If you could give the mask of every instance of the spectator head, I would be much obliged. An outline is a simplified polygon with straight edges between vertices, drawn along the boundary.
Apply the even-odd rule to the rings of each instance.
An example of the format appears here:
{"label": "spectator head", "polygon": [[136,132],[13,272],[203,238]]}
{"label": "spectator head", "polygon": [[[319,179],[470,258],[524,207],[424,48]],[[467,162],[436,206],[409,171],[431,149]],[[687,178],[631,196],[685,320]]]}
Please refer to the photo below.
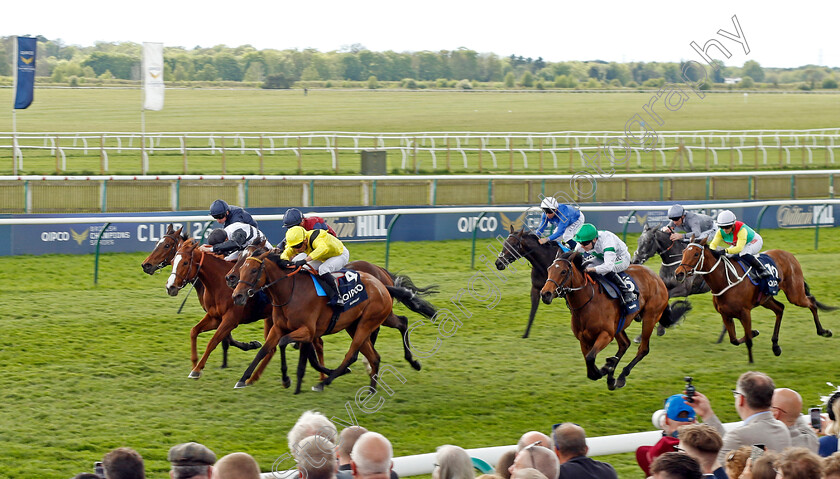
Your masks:
{"label": "spectator head", "polygon": [[826,410],[831,421],[827,427],[825,432],[826,434],[840,437],[840,421],[838,421],[838,416],[840,416],[840,391],[833,393],[827,400]]}
{"label": "spectator head", "polygon": [[297,443],[297,466],[301,479],[335,479],[337,468],[337,462],[334,444],[320,435],[316,434],[305,437]]}
{"label": "spectator head", "polygon": [[359,426],[351,426],[343,429],[340,434],[337,452],[339,463],[339,465],[349,464],[351,460],[351,452],[356,442],[360,436],[368,432],[366,428]]}
{"label": "spectator head", "polygon": [[510,449],[502,454],[499,458],[498,462],[495,469],[498,475],[503,479],[510,479],[510,472],[509,468],[513,463],[516,456],[516,449]]}
{"label": "spectator head", "polygon": [[195,442],[190,442],[176,445],[169,449],[167,458],[172,465],[170,472],[171,479],[184,479],[210,477],[209,471],[216,460],[216,456],[214,452],[205,446]]}
{"label": "spectator head", "polygon": [[686,454],[675,452],[669,452],[660,455],[655,459],[651,465],[651,471],[654,479],[701,479],[703,475],[699,463],[693,458]]}
{"label": "spectator head", "polygon": [[213,479],[260,479],[260,469],[256,460],[249,454],[242,452],[236,452],[227,455],[219,459],[215,464],[213,470]]}
{"label": "spectator head", "polygon": [[321,413],[316,411],[306,411],[300,417],[288,434],[288,446],[292,455],[296,457],[296,445],[304,438],[315,435],[319,435],[331,442],[337,441],[337,430],[334,424]]}
{"label": "spectator head", "polygon": [[749,371],[742,374],[739,378],[736,384],[736,408],[740,411],[748,412],[750,416],[752,411],[764,411],[769,410],[772,404],[772,399],[775,389],[775,385],[772,379],[767,375],[763,373],[753,371]]}
{"label": "spectator head", "polygon": [[776,464],[778,460],[778,455],[772,452],[767,452],[753,462],[751,467],[752,475],[752,479],[775,479],[777,475],[776,468]]}
{"label": "spectator head", "polygon": [[366,432],[356,439],[350,454],[351,460],[351,469],[355,477],[389,477],[393,464],[392,460],[393,456],[393,449],[389,440],[381,434],[374,432]]}
{"label": "spectator head", "polygon": [[822,473],[822,462],[819,456],[804,447],[792,447],[786,449],[782,452],[775,468],[780,472],[782,478],[787,479],[805,479],[820,478]]}
{"label": "spectator head", "polygon": [[840,479],[840,452],[836,452],[828,457],[824,458],[823,463],[823,479]]}
{"label": "spectator head", "polygon": [[436,457],[436,466],[432,473],[432,479],[474,479],[475,475],[471,457],[463,448],[452,445],[444,445],[437,448]]}
{"label": "spectator head", "polygon": [[705,474],[713,471],[717,456],[723,444],[721,436],[715,428],[706,424],[689,424],[679,428],[680,447],[690,456],[697,460]]}
{"label": "spectator head", "polygon": [[531,468],[524,468],[516,471],[512,477],[512,479],[547,479],[545,475],[537,469]]}
{"label": "spectator head", "polygon": [[750,457],[752,450],[752,446],[741,446],[739,449],[733,450],[727,453],[724,466],[727,476],[731,478],[739,478],[745,467],[747,459]]}
{"label": "spectator head", "polygon": [[692,407],[685,403],[685,398],[680,394],[675,394],[666,399],[664,408],[665,410],[665,429],[666,433],[671,434],[683,425],[695,422],[696,413]]}
{"label": "spectator head", "polygon": [[144,466],[143,457],[133,449],[126,447],[121,447],[108,452],[103,459],[103,468],[107,479],[145,479]]}
{"label": "spectator head", "polygon": [[540,445],[551,450],[553,448],[553,444],[549,436],[539,431],[528,431],[521,436],[517,444],[516,449],[517,453],[527,446],[537,441],[541,441]]}
{"label": "spectator head", "polygon": [[549,449],[533,443],[524,448],[517,454],[513,464],[509,469],[512,478],[515,476],[517,471],[521,469],[531,468],[536,469],[549,478],[558,478],[560,463],[554,452]]}
{"label": "spectator head", "polygon": [[554,447],[561,465],[573,457],[584,456],[588,453],[588,448],[586,441],[585,431],[578,425],[571,423],[562,423],[554,429],[553,434]]}
{"label": "spectator head", "polygon": [[801,415],[802,405],[802,399],[800,394],[793,390],[788,388],[778,388],[773,392],[771,407],[774,417],[789,426],[793,426]]}

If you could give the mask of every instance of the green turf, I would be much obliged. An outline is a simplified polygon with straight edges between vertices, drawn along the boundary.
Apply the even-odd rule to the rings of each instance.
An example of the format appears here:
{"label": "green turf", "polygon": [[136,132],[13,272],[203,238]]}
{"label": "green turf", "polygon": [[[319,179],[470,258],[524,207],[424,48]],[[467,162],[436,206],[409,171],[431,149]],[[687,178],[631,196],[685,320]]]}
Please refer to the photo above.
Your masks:
{"label": "green turf", "polygon": [[[518,93],[432,91],[414,92],[317,90],[304,97],[300,91],[232,90],[167,90],[165,110],[146,113],[146,132],[296,132],[319,131],[375,132],[473,131],[520,132],[581,131],[624,131],[625,123],[649,103],[653,92],[614,93]],[[667,111],[659,102],[654,108],[664,123],[653,127],[660,131],[689,130],[802,129],[836,127],[840,94],[732,94],[709,94],[702,100],[694,96],[677,111]],[[141,132],[140,91],[124,89],[38,89],[32,107],[17,112],[18,132]],[[407,169],[402,169],[402,155],[393,150],[389,155],[388,169],[401,171],[508,172],[512,158],[514,172],[540,172],[538,152],[529,153],[529,165],[526,169],[517,150],[526,143],[521,139],[508,151],[497,152],[497,166],[485,151],[480,169],[476,152],[468,153],[469,164],[464,168],[460,153],[452,150],[448,170],[444,153],[438,152],[436,169],[426,151],[407,158]],[[199,174],[240,174],[261,172],[257,153],[258,139],[248,139],[246,144],[252,151],[241,154],[231,138],[227,140],[224,161],[220,153],[189,152],[187,172]],[[304,151],[300,167],[293,151],[265,155],[263,174],[333,173],[331,154],[324,151]],[[67,166],[63,173],[92,174],[100,173],[99,139],[91,138],[89,152],[65,150]],[[713,158],[695,152],[695,169],[737,169],[767,167],[748,151],[741,166],[738,156],[723,152],[715,166]],[[50,151],[24,150],[25,162],[23,173],[54,174],[61,165]],[[151,156],[149,171],[154,174],[185,172],[181,153],[158,151]],[[139,152],[109,153],[109,174],[137,174],[140,170]],[[660,154],[644,154],[638,166],[633,158],[627,167],[631,171],[650,171],[655,157],[658,169],[688,168],[686,159],[681,163],[668,151],[664,168]],[[359,154],[353,150],[339,152],[338,172],[359,173]],[[549,153],[544,154],[542,171],[570,171],[580,165],[570,165],[568,153],[559,152],[557,169]],[[805,149],[792,151],[791,163],[795,166],[823,166],[829,161],[822,151],[816,151],[813,164],[805,163]],[[0,148],[0,173],[11,173],[11,150]],[[0,111],[0,130],[11,131],[11,111]],[[768,167],[784,167],[777,151],[769,151]],[[11,101],[11,89],[1,89],[0,102]],[[210,142],[198,139],[187,145],[207,148]],[[352,140],[339,140],[339,147],[354,147]],[[181,143],[174,139],[161,145],[175,147]],[[697,141],[689,138],[686,144],[698,146]],[[288,145],[297,146],[296,138],[289,139]],[[105,144],[116,147],[115,139]],[[71,147],[67,139],[61,146]],[[310,146],[305,138],[301,146]]]}
{"label": "green turf", "polygon": [[[325,392],[294,395],[279,384],[279,363],[271,364],[260,382],[244,391],[232,388],[254,353],[231,350],[229,370],[219,370],[221,351],[214,352],[200,381],[189,380],[188,331],[203,313],[193,295],[181,316],[174,314],[183,297],[171,298],[163,292],[166,273],[148,278],[138,267],[146,254],[103,254],[98,287],[92,285],[93,256],[0,257],[0,286],[5,304],[0,349],[0,450],[4,451],[0,478],[68,477],[88,469],[110,449],[124,445],[134,447],[145,457],[148,477],[164,477],[168,466],[164,456],[171,445],[192,440],[202,442],[221,455],[236,451],[250,451],[266,471],[286,449],[285,434],[303,410],[318,409],[329,416],[348,417],[344,406],[367,381],[361,366],[329,386]],[[663,337],[653,337],[651,353],[635,368],[624,390],[608,391],[604,381],[588,381],[577,341],[570,335],[568,310],[560,303],[541,307],[530,339],[521,340],[528,309],[528,266],[523,266],[499,287],[500,304],[491,309],[465,295],[464,305],[470,314],[455,335],[443,339],[436,354],[423,360],[423,371],[413,371],[402,359],[402,349],[397,331],[383,330],[377,345],[385,364],[393,365],[406,377],[377,413],[365,414],[354,405],[359,423],[392,439],[396,455],[427,453],[448,442],[469,448],[515,443],[520,434],[533,428],[547,431],[554,422],[570,421],[583,425],[591,436],[651,430],[650,416],[666,396],[681,391],[683,375],[693,375],[698,390],[710,396],[718,415],[725,421],[737,420],[729,391],[740,373],[752,368],[769,373],[779,384],[802,392],[806,407],[816,405],[819,395],[829,392],[824,381],[838,382],[835,363],[829,360],[838,340],[816,337],[809,311],[788,305],[781,333],[782,357],[774,357],[770,349],[771,312],[757,309],[754,323],[761,332],[754,349],[756,364],[748,366],[745,348],[715,343],[721,324],[708,295],[693,298],[694,310],[685,323]],[[469,283],[469,241],[394,243],[391,252],[391,269],[411,275],[418,284],[439,283],[443,292],[433,302],[454,309],[448,298]],[[813,251],[813,230],[762,231],[766,247],[781,247],[796,252],[814,294],[824,303],[840,305],[838,257],[840,230],[820,229],[820,252]],[[353,244],[352,258],[384,263],[384,244]],[[348,346],[343,333],[326,339],[326,363],[335,366]],[[631,453],[607,457],[618,468],[620,477],[642,477]],[[236,339],[260,339],[262,325],[252,324],[235,330]],[[429,347],[434,339],[424,327],[414,339],[420,348]],[[825,313],[823,324],[840,332],[838,313]],[[307,372],[305,389],[315,383],[315,373]],[[636,322],[630,326],[631,337],[640,329]],[[492,279],[495,274],[485,268],[480,271]],[[201,336],[201,348],[210,336]]]}

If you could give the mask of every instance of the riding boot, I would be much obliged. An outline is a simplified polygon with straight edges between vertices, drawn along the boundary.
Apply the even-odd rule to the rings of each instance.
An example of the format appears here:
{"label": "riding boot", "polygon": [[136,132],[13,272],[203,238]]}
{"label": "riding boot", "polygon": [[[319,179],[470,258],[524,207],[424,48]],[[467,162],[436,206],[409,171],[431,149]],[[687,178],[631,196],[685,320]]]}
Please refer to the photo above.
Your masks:
{"label": "riding boot", "polygon": [[613,282],[619,288],[621,293],[622,301],[625,305],[631,303],[635,301],[635,297],[626,284],[617,273],[613,272],[609,272],[604,275],[608,280]]}
{"label": "riding boot", "polygon": [[320,274],[320,277],[323,281],[328,290],[327,293],[330,299],[329,304],[344,307],[344,302],[340,295],[338,285],[337,279],[330,273]]}
{"label": "riding boot", "polygon": [[570,239],[566,241],[566,243],[572,252],[573,251],[574,251],[577,244],[573,239]]}
{"label": "riding boot", "polygon": [[766,279],[772,277],[772,273],[753,255],[749,254],[745,254],[740,257],[753,268],[758,274],[760,279]]}

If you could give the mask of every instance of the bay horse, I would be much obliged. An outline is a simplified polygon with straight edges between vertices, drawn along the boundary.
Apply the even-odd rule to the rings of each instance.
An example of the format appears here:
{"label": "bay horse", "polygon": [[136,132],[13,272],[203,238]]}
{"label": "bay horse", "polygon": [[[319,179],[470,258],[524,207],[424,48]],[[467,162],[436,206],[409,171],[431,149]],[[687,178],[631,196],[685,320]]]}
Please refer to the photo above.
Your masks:
{"label": "bay horse", "polygon": [[[372,336],[386,320],[398,321],[392,310],[393,298],[408,299],[415,294],[406,288],[384,285],[373,276],[365,272],[358,272],[360,279],[369,297],[349,310],[339,314],[334,324],[331,320],[334,311],[327,303],[327,298],[318,296],[312,280],[299,274],[303,269],[283,260],[277,252],[259,250],[244,259],[239,271],[239,280],[231,298],[237,304],[242,304],[259,290],[265,290],[271,299],[272,307],[272,325],[263,345],[235,387],[241,388],[254,383],[262,373],[275,347],[282,347],[294,341],[301,343],[301,359],[298,366],[295,394],[299,394],[305,366],[305,355],[309,355],[310,362],[315,369],[328,374],[314,389],[321,390],[340,375],[345,373],[360,351],[369,360],[371,380],[370,387],[375,390],[377,384],[375,378],[379,369],[380,357],[374,348]],[[346,329],[352,340],[349,349],[339,367],[333,371],[316,364],[311,354],[311,343],[324,335],[334,333]],[[403,341],[405,358],[414,369],[420,370],[420,363],[414,359],[407,342]]]}
{"label": "bay horse", "polygon": [[[732,344],[736,346],[743,343],[747,346],[749,363],[753,363],[752,339],[757,332],[752,330],[751,310],[760,305],[775,312],[776,318],[772,339],[772,351],[778,357],[782,351],[778,343],[780,326],[785,306],[772,296],[764,294],[746,278],[747,272],[736,262],[731,261],[722,251],[714,251],[709,248],[705,239],[699,242],[691,242],[683,253],[680,265],[676,271],[676,280],[683,280],[690,275],[703,275],[713,294],[713,304],[721,316]],[[824,337],[832,337],[831,330],[823,328],[819,319],[818,310],[831,311],[838,308],[820,303],[811,293],[799,263],[791,252],[776,249],[763,252],[776,263],[779,288],[784,292],[789,303],[808,309],[812,312],[817,334]],[[734,323],[735,318],[739,319],[745,331],[745,336],[740,339],[736,338]]]}
{"label": "bay horse", "polygon": [[672,241],[670,237],[671,233],[662,231],[660,227],[652,227],[645,223],[642,232],[637,241],[637,249],[632,260],[632,264],[643,264],[650,258],[656,254],[660,256],[662,263],[659,270],[659,275],[667,286],[670,298],[706,293],[711,290],[701,276],[694,276],[691,281],[676,281],[675,272],[681,260],[683,251],[688,243],[681,241]]}
{"label": "bay horse", "polygon": [[[607,375],[607,385],[610,390],[623,387],[632,369],[649,351],[649,342],[654,327],[660,320],[669,324],[676,321],[682,313],[668,305],[668,294],[664,282],[649,268],[639,265],[631,265],[626,271],[636,282],[639,295],[639,309],[634,313],[622,319],[622,307],[619,299],[611,299],[585,270],[582,255],[575,251],[559,254],[548,269],[546,281],[540,292],[543,302],[549,305],[554,297],[563,297],[571,313],[571,328],[580,345],[587,369],[587,377],[593,381]],[[616,366],[631,344],[625,329],[635,320],[640,321],[642,325],[641,340],[635,357],[622,371],[617,380],[613,375]],[[616,355],[607,359],[604,366],[599,369],[595,366],[596,355],[611,343],[615,339],[619,345]]]}
{"label": "bay horse", "polygon": [[539,237],[523,228],[516,233],[511,225],[509,235],[504,242],[495,264],[497,270],[504,270],[509,264],[514,262],[521,257],[525,258],[531,265],[531,286],[530,293],[531,307],[526,328],[522,338],[528,338],[540,301],[540,291],[546,282],[547,276],[547,270],[553,261],[560,248],[557,244],[551,241],[543,245],[539,244]]}
{"label": "bay horse", "polygon": [[[154,249],[141,265],[144,272],[151,275],[171,264],[181,243],[187,239],[187,235],[183,231],[183,226],[175,231],[174,226],[171,222],[167,227],[166,232],[156,244]],[[223,356],[221,368],[228,368],[228,349],[232,345],[244,351],[258,348],[262,344],[258,341],[253,341],[246,343],[235,340],[230,334],[222,340]],[[194,280],[193,285],[202,308],[207,312],[203,302],[204,288],[203,283],[198,280]],[[206,330],[194,332],[195,335]]]}

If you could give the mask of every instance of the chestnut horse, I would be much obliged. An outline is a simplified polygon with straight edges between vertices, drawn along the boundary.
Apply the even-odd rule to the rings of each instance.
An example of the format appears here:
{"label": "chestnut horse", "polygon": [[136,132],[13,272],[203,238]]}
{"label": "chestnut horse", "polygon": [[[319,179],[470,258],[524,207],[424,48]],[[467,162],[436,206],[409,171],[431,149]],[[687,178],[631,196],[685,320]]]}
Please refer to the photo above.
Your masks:
{"label": "chestnut horse", "polygon": [[[187,237],[183,232],[183,227],[175,230],[173,224],[169,223],[165,235],[158,241],[150,255],[145,259],[141,265],[145,273],[152,275],[166,266],[170,265],[180,245]],[[248,343],[244,343],[236,340],[230,334],[222,340],[223,354],[223,358],[221,368],[227,368],[228,351],[230,344],[244,351],[258,348],[261,344],[257,341],[252,341]],[[202,308],[206,311],[203,303],[204,287],[201,281],[195,280],[193,284]],[[196,330],[197,324],[190,333],[196,335],[207,330]]]}
{"label": "chestnut horse", "polygon": [[[593,381],[607,375],[607,385],[610,390],[623,387],[632,369],[649,351],[649,341],[656,323],[662,320],[668,324],[675,322],[680,313],[672,310],[668,303],[668,292],[662,279],[647,267],[632,264],[626,271],[636,282],[639,295],[639,307],[636,313],[622,318],[622,307],[618,299],[611,299],[585,270],[582,254],[572,251],[558,256],[548,269],[548,278],[541,291],[542,301],[549,305],[554,297],[564,297],[571,314],[571,325],[573,333],[580,343],[587,367],[587,377]],[[641,341],[635,357],[622,371],[617,380],[613,375],[616,366],[630,345],[630,341],[625,330],[633,320],[641,321],[642,325]],[[604,366],[598,370],[595,365],[596,355],[610,344],[615,337],[618,344],[617,354],[607,359]]]}
{"label": "chestnut horse", "polygon": [[[785,306],[773,297],[764,294],[746,278],[746,273],[739,263],[731,261],[723,252],[710,250],[705,239],[698,243],[690,243],[683,253],[681,262],[676,271],[676,279],[682,280],[691,275],[703,275],[712,292],[715,309],[719,312],[730,338],[730,342],[736,346],[743,343],[747,345],[749,363],[753,363],[752,340],[756,332],[752,331],[751,318],[751,310],[760,305],[775,312],[776,318],[772,339],[772,352],[778,357],[781,353],[781,348],[778,344],[779,330]],[[772,258],[776,264],[778,276],[778,284],[789,302],[795,305],[809,309],[812,313],[818,336],[831,337],[833,332],[822,327],[817,310],[830,311],[838,308],[822,304],[811,294],[800,265],[793,254],[782,250],[770,250],[763,253]],[[734,322],[735,318],[739,319],[745,331],[745,337],[736,340]]]}
{"label": "chestnut horse", "polygon": [[[332,324],[333,310],[327,303],[327,298],[318,296],[313,281],[304,274],[300,276],[301,267],[295,267],[275,252],[259,250],[244,260],[240,267],[238,283],[232,294],[235,304],[242,304],[259,290],[266,290],[271,299],[273,308],[271,328],[262,347],[235,387],[241,388],[254,383],[262,373],[275,347],[282,347],[294,341],[301,343],[301,360],[298,365],[296,394],[300,392],[305,364],[305,355],[309,355],[310,362],[317,370],[330,374],[314,388],[320,391],[338,376],[345,373],[361,351],[369,361],[371,381],[370,387],[375,390],[377,384],[375,378],[379,368],[380,357],[374,348],[371,337],[386,320],[399,321],[392,311],[393,297],[403,299],[414,296],[413,291],[396,286],[385,286],[373,276],[364,272],[359,272],[360,279],[366,290],[368,298],[338,316],[336,322]],[[311,354],[311,344],[325,334],[330,334],[346,329],[352,338],[351,345],[340,366],[335,370],[319,368]],[[421,366],[412,356],[409,346],[403,341],[406,360],[418,371]]]}
{"label": "chestnut horse", "polygon": [[561,247],[551,241],[543,245],[539,244],[539,237],[523,228],[516,232],[511,224],[509,235],[504,242],[495,264],[498,270],[503,270],[522,256],[531,264],[531,286],[530,293],[531,307],[526,328],[522,338],[528,338],[540,301],[540,291],[546,282],[548,269]]}

